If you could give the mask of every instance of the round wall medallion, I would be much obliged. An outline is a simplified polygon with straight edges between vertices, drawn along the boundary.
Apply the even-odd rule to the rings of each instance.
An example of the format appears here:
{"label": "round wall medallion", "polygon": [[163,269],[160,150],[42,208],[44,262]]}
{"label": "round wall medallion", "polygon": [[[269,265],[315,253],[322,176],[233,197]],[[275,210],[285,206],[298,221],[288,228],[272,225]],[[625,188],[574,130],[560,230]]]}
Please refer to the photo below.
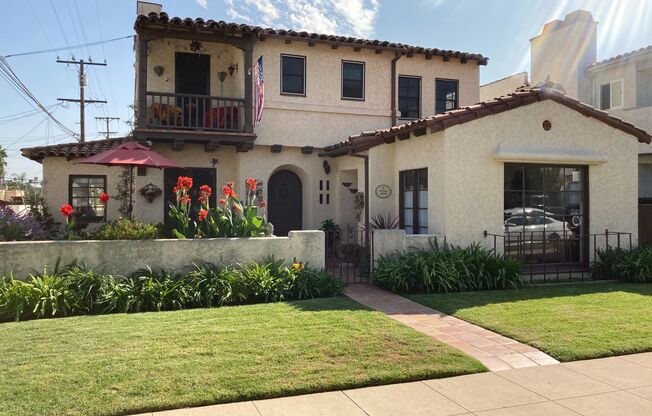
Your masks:
{"label": "round wall medallion", "polygon": [[392,190],[390,186],[385,184],[379,184],[375,189],[375,194],[378,198],[385,199],[392,195]]}
{"label": "round wall medallion", "polygon": [[545,131],[549,131],[551,129],[552,125],[550,121],[548,120],[544,120],[542,124],[542,126]]}

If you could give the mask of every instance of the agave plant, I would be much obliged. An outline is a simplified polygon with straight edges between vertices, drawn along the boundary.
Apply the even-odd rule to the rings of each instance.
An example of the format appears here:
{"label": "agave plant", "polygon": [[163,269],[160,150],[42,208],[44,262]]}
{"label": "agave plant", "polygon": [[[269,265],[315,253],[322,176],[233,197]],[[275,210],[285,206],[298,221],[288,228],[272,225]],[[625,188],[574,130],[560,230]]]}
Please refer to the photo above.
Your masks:
{"label": "agave plant", "polygon": [[399,228],[400,224],[398,216],[392,216],[389,212],[384,214],[378,214],[371,217],[369,226],[373,229],[380,230],[395,229]]}

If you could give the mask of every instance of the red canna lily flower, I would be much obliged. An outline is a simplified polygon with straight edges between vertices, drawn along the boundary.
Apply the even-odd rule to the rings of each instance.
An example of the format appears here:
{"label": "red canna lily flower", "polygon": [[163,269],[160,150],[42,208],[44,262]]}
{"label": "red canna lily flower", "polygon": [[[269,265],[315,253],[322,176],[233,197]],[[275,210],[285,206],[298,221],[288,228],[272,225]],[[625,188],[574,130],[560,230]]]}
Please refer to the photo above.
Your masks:
{"label": "red canna lily flower", "polygon": [[224,199],[220,199],[219,202],[220,205],[224,205],[226,204],[226,200]]}
{"label": "red canna lily flower", "polygon": [[109,199],[109,195],[105,192],[102,192],[99,197],[100,201],[105,204],[107,203]]}
{"label": "red canna lily flower", "polygon": [[201,209],[198,213],[198,221],[203,221],[207,216],[208,215],[208,211],[204,209]]}
{"label": "red canna lily flower", "polygon": [[210,186],[208,185],[203,185],[199,187],[201,194],[202,192],[204,196],[209,197],[211,196],[212,192],[212,190]]}
{"label": "red canna lily flower", "polygon": [[72,206],[69,204],[65,204],[60,207],[60,211],[64,217],[68,218],[72,214],[74,210]]}
{"label": "red canna lily flower", "polygon": [[202,205],[206,200],[206,198],[202,195],[201,194],[198,198],[198,200]]}
{"label": "red canna lily flower", "polygon": [[252,178],[248,178],[246,181],[246,183],[247,187],[251,190],[255,190],[256,188],[256,180]]}
{"label": "red canna lily flower", "polygon": [[260,209],[261,208],[265,208],[266,207],[266,203],[265,201],[261,201],[259,204]]}
{"label": "red canna lily flower", "polygon": [[178,177],[176,188],[179,190],[188,189],[192,188],[193,184],[193,179],[190,177],[179,176],[181,177]]}
{"label": "red canna lily flower", "polygon": [[223,194],[228,197],[233,197],[235,194],[233,189],[231,186],[225,185],[224,187],[223,185],[222,192]]}

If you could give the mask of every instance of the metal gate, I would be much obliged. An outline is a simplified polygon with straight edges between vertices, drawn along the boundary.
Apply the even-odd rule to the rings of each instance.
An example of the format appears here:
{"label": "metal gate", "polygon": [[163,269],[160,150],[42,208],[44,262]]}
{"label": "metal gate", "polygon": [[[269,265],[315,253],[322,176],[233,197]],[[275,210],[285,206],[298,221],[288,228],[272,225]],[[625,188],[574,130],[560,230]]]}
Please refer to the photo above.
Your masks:
{"label": "metal gate", "polygon": [[348,224],[336,226],[334,229],[324,231],[325,235],[326,270],[334,276],[347,284],[364,283],[368,283],[373,272],[373,230],[361,228],[355,225]]}

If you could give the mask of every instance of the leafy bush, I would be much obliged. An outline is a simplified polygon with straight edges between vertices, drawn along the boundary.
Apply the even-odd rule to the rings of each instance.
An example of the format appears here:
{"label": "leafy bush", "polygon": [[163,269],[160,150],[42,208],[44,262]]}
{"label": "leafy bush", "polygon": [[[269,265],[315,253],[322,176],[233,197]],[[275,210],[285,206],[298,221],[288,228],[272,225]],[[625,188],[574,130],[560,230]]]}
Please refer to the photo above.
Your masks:
{"label": "leafy bush", "polygon": [[504,257],[476,244],[465,248],[431,243],[430,249],[411,252],[406,252],[380,257],[373,278],[375,283],[379,286],[395,292],[444,292],[512,288],[520,286],[520,265],[516,260]]}
{"label": "leafy bush", "polygon": [[102,224],[98,229],[91,233],[90,238],[100,240],[142,240],[155,239],[160,237],[160,229],[157,225],[134,221],[122,218],[115,221],[112,221]]}
{"label": "leafy bush", "polygon": [[592,277],[596,279],[617,279],[632,282],[652,282],[652,248],[645,246],[640,246],[631,250],[609,247],[597,250],[598,258],[592,270]]}
{"label": "leafy bush", "polygon": [[37,240],[43,240],[51,238],[52,234],[48,222],[31,213],[17,214],[9,207],[4,207],[0,206],[0,241],[14,241]]}
{"label": "leafy bush", "polygon": [[19,320],[75,315],[175,310],[191,308],[279,301],[335,296],[341,293],[343,284],[324,271],[313,270],[298,263],[288,265],[283,261],[272,259],[261,263],[250,263],[221,267],[209,263],[193,265],[187,273],[173,274],[163,270],[141,269],[126,277],[106,275],[81,264],[73,264],[60,271],[31,277],[25,282],[8,278],[0,281],[0,321]]}

